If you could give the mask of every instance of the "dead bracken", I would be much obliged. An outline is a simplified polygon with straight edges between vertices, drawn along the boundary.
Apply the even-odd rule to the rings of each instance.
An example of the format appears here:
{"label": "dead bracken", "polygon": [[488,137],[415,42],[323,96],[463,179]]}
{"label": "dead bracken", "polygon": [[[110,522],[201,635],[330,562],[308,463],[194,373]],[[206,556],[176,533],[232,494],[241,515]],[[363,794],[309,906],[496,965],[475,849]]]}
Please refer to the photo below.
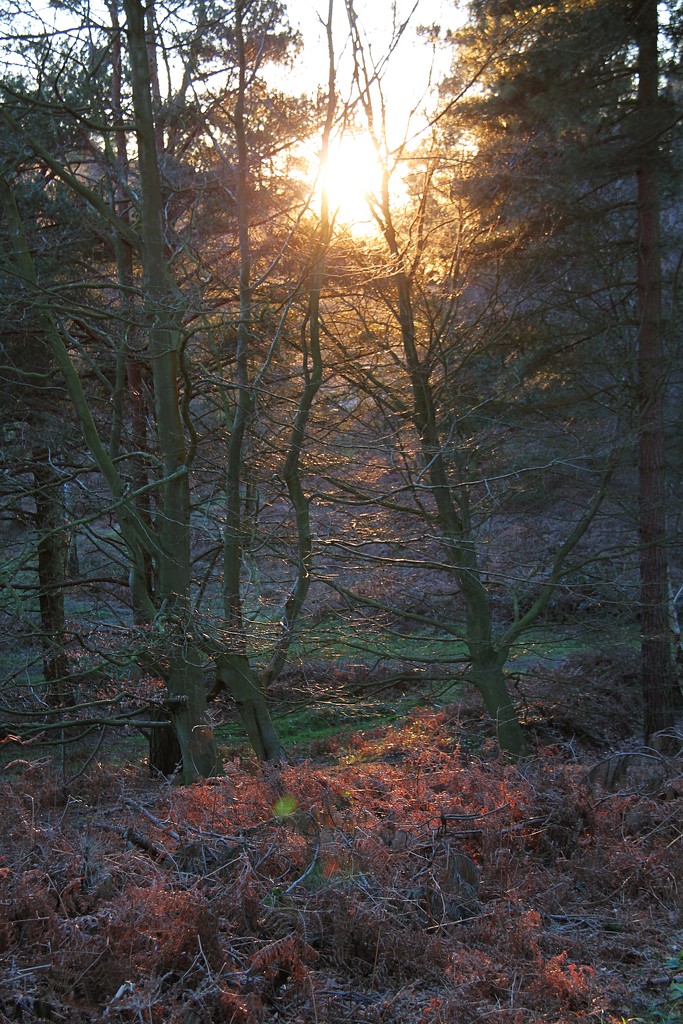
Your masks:
{"label": "dead bracken", "polygon": [[[533,762],[519,766],[455,749],[444,712],[417,711],[400,726],[352,737],[346,762],[323,766],[312,761],[263,771],[253,761],[232,760],[222,780],[185,789],[150,781],[141,768],[125,768],[117,779],[95,765],[66,799],[49,764],[26,762],[2,786],[3,844],[0,937],[4,973],[0,1007],[1,1021],[219,1022],[306,1021],[430,1024],[440,1021],[574,1024],[613,1023],[665,1003],[674,972],[666,966],[681,936],[679,879],[683,876],[683,783],[680,761],[672,758],[666,788],[611,791],[587,780],[586,765],[568,761],[560,745],[540,750]],[[397,764],[384,755],[398,745],[408,751]]]}

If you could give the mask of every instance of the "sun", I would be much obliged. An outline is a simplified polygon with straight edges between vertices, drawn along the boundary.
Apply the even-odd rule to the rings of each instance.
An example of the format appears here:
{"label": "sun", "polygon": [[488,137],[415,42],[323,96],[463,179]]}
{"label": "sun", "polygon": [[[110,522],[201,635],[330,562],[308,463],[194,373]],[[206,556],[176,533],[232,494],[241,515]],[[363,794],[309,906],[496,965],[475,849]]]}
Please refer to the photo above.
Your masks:
{"label": "sun", "polygon": [[[301,152],[303,165],[315,180],[311,196],[318,205],[326,189],[330,214],[338,229],[357,235],[375,235],[380,229],[372,211],[379,208],[383,182],[383,161],[369,133],[347,131],[331,140],[326,163],[321,167],[320,152],[305,146]],[[406,206],[410,201],[406,184],[401,173],[401,168],[391,154],[386,158],[389,168],[389,199],[394,212]]]}
{"label": "sun", "polygon": [[367,233],[374,230],[374,221],[367,197],[380,194],[382,181],[382,167],[372,139],[366,134],[346,134],[331,143],[326,168],[322,169],[320,190],[327,188],[330,211],[338,223],[356,233]]}

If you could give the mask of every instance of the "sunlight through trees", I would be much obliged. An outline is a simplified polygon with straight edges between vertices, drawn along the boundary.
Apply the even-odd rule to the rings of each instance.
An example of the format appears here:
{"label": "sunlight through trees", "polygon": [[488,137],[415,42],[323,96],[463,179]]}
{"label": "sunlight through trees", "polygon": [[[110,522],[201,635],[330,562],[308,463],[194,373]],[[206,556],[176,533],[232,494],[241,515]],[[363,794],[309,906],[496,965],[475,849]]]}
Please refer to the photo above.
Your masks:
{"label": "sunlight through trees", "polygon": [[540,634],[588,648],[641,642],[645,736],[673,729],[681,703],[676,600],[680,592],[680,351],[677,310],[681,264],[679,6],[644,4],[508,4],[479,0],[460,10],[397,6],[379,27],[349,0],[320,9],[316,61],[302,67],[309,50],[276,0],[69,3],[3,13],[0,182],[3,296],[3,720],[14,737],[55,741],[67,770],[69,738],[105,744],[116,736],[146,736],[151,767],[189,782],[219,774],[233,715],[261,760],[285,760],[281,717],[299,706],[278,703],[293,678],[304,703],[339,671],[373,685],[387,678],[411,686],[475,687],[501,750],[516,758],[534,749],[533,722],[522,691],[528,648]]}

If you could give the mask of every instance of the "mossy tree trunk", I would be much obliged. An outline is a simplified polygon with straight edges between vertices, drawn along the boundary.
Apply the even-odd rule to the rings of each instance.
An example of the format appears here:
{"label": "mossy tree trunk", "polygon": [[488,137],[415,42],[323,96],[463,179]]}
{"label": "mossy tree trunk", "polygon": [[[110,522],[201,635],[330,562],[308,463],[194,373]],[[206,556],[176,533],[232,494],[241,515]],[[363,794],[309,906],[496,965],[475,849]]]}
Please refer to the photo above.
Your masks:
{"label": "mossy tree trunk", "polygon": [[171,717],[182,755],[184,782],[216,773],[219,767],[215,743],[207,712],[201,653],[186,638],[190,625],[190,471],[194,453],[194,435],[181,410],[181,351],[178,325],[173,317],[178,298],[171,286],[165,259],[162,196],[157,147],[158,142],[152,100],[152,80],[144,7],[140,0],[124,0],[140,181],[140,250],[143,278],[142,291],[149,357],[152,371],[157,438],[161,453],[163,478],[160,485],[161,511],[159,515],[157,560],[158,591],[155,602],[159,610],[156,621],[163,626],[162,642],[165,646],[169,666],[167,680]]}
{"label": "mossy tree trunk", "polygon": [[382,214],[385,237],[395,270],[394,277],[398,301],[397,308],[406,369],[412,394],[412,419],[419,438],[423,461],[435,504],[442,548],[448,565],[457,583],[465,604],[465,640],[470,658],[472,680],[480,692],[485,706],[494,724],[500,748],[515,757],[526,754],[527,745],[517,714],[507,688],[504,671],[508,648],[494,642],[490,602],[481,578],[473,532],[466,486],[458,479],[456,469],[447,465],[443,441],[439,434],[434,394],[430,379],[430,358],[421,360],[418,351],[410,279],[405,270],[393,223],[387,180],[383,192]]}
{"label": "mossy tree trunk", "polygon": [[225,689],[235,702],[243,727],[258,758],[264,761],[284,759],[284,750],[281,744],[269,710],[265,692],[246,654],[235,652],[229,652],[221,655],[217,660],[216,673],[217,687]]}

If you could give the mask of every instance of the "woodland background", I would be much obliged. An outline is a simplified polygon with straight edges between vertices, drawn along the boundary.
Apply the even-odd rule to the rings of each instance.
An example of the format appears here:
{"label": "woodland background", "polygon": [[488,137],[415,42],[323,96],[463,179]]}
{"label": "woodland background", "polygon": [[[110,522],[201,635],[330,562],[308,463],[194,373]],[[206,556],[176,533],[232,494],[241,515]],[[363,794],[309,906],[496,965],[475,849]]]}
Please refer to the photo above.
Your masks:
{"label": "woodland background", "polygon": [[[283,6],[268,0],[5,4],[0,17],[1,506],[0,639],[3,816],[0,1013],[5,1020],[220,1021],[679,1021],[681,1010],[681,649],[678,609],[682,600],[680,279],[683,260],[680,190],[681,7],[676,3],[472,1],[451,31],[388,4],[382,44],[350,1],[320,11],[328,77],[306,96],[287,90],[287,68],[306,59]],[[331,173],[345,137],[371,141],[365,226],[349,223]],[[391,70],[411,37],[449,69],[397,120]]]}

